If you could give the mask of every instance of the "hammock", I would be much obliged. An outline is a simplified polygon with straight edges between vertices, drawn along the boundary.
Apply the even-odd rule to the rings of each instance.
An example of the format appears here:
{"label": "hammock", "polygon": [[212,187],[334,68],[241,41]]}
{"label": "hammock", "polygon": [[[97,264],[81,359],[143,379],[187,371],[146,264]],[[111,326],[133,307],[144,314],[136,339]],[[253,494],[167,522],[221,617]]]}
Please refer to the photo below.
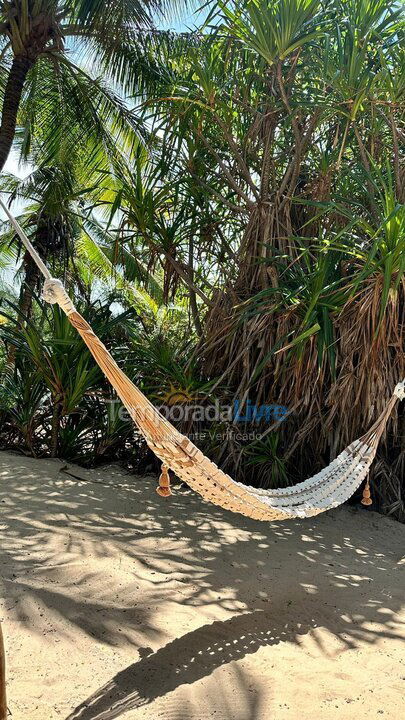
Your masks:
{"label": "hammock", "polygon": [[[222,471],[211,461],[186,437],[179,433],[132,382],[118,366],[106,348],[74,306],[61,281],[52,277],[48,269],[9,210],[0,199],[0,203],[24,245],[45,277],[43,297],[46,302],[57,303],[66,314],[73,327],[78,331],[99,366],[113,387],[150,448],[162,462],[162,472],[157,490],[160,495],[167,496],[171,494],[168,468],[205,499],[221,507],[254,519],[266,521],[311,517],[339,505],[349,498],[366,478],[375,455],[379,441],[396,401],[405,398],[405,380],[398,383],[382,414],[364,436],[352,443],[324,469],[312,477],[292,487],[269,490],[264,490],[238,483]],[[368,480],[363,493],[363,505],[372,504]]]}

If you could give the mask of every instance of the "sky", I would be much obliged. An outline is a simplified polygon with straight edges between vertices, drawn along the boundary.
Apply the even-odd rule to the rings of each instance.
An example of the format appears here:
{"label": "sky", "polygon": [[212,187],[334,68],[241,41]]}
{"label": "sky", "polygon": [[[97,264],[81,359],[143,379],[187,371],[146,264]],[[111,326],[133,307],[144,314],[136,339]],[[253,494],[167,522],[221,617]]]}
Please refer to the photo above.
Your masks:
{"label": "sky", "polygon": [[26,177],[32,169],[30,165],[25,164],[23,165],[18,162],[18,156],[16,152],[12,150],[7,160],[6,164],[4,168],[4,172],[13,174],[21,178]]}
{"label": "sky", "polygon": [[162,30],[172,30],[178,32],[185,32],[189,30],[193,30],[201,25],[207,17],[209,10],[206,6],[206,3],[193,1],[189,3],[190,7],[181,13],[173,13],[172,17],[168,17],[164,20],[160,19],[157,24]]}

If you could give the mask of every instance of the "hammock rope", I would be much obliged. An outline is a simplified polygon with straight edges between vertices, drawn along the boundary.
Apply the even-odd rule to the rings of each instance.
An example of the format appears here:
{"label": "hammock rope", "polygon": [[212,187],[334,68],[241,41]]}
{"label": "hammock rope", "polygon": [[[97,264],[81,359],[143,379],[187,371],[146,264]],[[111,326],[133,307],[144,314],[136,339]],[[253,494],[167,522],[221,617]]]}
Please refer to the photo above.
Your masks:
{"label": "hammock rope", "polygon": [[[164,498],[171,494],[168,468],[205,499],[228,510],[262,521],[310,517],[335,507],[347,500],[367,477],[387,422],[397,401],[405,399],[405,379],[397,384],[391,397],[381,415],[364,436],[353,442],[325,468],[312,477],[292,487],[269,490],[260,489],[237,482],[221,470],[211,461],[186,437],[179,432],[152,404],[119,367],[107,349],[75,307],[61,281],[52,277],[48,269],[34,248],[19,224],[0,198],[0,203],[19,237],[44,276],[43,298],[46,302],[59,305],[82,338],[97,363],[111,384],[150,448],[162,462],[162,470],[157,491]],[[367,480],[362,502],[367,505],[371,504],[370,491]]]}

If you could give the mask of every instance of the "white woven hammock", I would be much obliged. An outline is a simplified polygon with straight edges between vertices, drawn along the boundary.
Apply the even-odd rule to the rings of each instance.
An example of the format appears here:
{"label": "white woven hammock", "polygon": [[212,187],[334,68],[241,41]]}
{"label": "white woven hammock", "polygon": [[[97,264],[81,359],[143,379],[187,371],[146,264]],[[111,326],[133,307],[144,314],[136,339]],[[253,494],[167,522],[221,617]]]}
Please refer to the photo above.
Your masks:
{"label": "white woven hammock", "polygon": [[[378,444],[392,410],[397,400],[405,398],[405,380],[398,383],[383,413],[365,435],[352,443],[329,465],[314,476],[290,488],[263,490],[239,483],[223,472],[198,449],[189,439],[178,432],[119,368],[106,348],[74,306],[60,280],[54,279],[18,223],[0,198],[0,203],[24,245],[45,277],[43,297],[47,302],[59,305],[81,336],[103,372],[112,385],[151,449],[163,463],[158,493],[165,496],[170,494],[168,468],[203,497],[216,505],[258,520],[280,520],[313,516],[339,505],[349,498],[367,477],[372,462],[375,456]],[[367,482],[363,499],[364,504],[371,504],[369,487]]]}

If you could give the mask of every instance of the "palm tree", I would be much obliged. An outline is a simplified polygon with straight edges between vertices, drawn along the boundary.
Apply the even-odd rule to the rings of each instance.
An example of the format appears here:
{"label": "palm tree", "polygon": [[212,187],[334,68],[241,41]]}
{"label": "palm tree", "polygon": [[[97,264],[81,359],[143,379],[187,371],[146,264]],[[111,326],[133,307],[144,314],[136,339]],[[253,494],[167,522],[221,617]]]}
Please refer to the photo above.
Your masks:
{"label": "palm tree", "polygon": [[[81,211],[87,188],[79,179],[84,179],[84,175],[79,173],[80,167],[71,162],[61,166],[56,164],[34,170],[27,178],[21,179],[10,174],[3,177],[0,189],[10,195],[10,204],[16,200],[23,203],[24,207],[18,218],[33,243],[45,260],[64,274],[67,269],[69,259],[72,255],[76,236],[80,233]],[[24,251],[21,269],[23,275],[20,292],[19,307],[22,318],[30,318],[34,292],[39,292],[41,277],[39,270],[28,253]],[[8,238],[11,247],[15,248],[15,237],[12,230],[3,234],[3,241]],[[20,244],[17,240],[16,255],[18,258]]]}
{"label": "palm tree", "polygon": [[[26,111],[23,118],[24,131],[23,144],[29,146],[33,127],[39,120],[34,116],[41,110],[42,118],[47,107],[57,131],[61,131],[57,121],[61,120],[65,133],[74,112],[82,119],[82,130],[94,135],[96,129],[103,139],[103,128],[99,115],[104,113],[104,124],[114,125],[116,133],[123,130],[123,123],[134,132],[136,124],[124,102],[107,86],[106,78],[123,86],[127,94],[133,94],[135,87],[141,88],[144,77],[153,79],[154,67],[146,47],[153,42],[152,13],[161,10],[165,3],[161,0],[134,0],[123,3],[119,0],[104,3],[97,0],[1,0],[0,5],[0,77],[4,90],[0,130],[0,170],[4,167],[15,136],[17,119],[23,96],[27,95]],[[73,60],[85,56],[87,69],[78,66]],[[98,71],[104,71],[104,81],[99,81],[96,76]],[[55,107],[55,95],[59,101],[59,107]]]}
{"label": "palm tree", "polygon": [[[108,286],[121,292],[123,303],[134,307],[143,317],[146,323],[156,300],[161,301],[162,291],[158,282],[143,260],[141,250],[132,245],[132,254],[122,246],[117,256],[117,237],[122,241],[121,235],[102,218],[102,205],[110,212],[108,199],[116,192],[117,181],[112,174],[100,169],[89,171],[86,155],[79,151],[76,155],[72,153],[68,162],[55,163],[51,166],[40,166],[22,180],[11,174],[4,175],[0,184],[0,191],[8,193],[10,206],[15,202],[23,205],[23,209],[18,215],[18,221],[56,276],[64,276],[68,286],[71,281],[76,291],[89,303],[91,298],[91,280],[97,280],[101,286]],[[41,274],[29,254],[25,251],[19,272],[23,275],[19,303],[21,318],[30,319],[33,296],[40,291]],[[20,245],[19,240],[5,223],[6,231],[1,234],[2,246],[7,246],[15,262],[18,258]]]}

